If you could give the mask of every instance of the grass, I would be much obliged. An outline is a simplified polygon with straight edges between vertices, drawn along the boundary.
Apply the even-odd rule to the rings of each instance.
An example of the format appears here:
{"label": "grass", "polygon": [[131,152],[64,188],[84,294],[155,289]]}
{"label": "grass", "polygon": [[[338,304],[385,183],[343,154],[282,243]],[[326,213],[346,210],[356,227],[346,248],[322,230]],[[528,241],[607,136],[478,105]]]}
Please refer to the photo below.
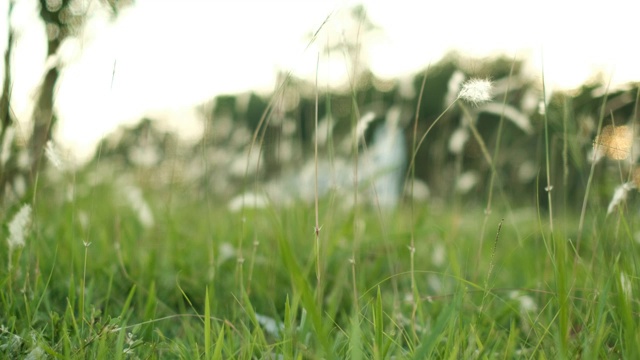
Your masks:
{"label": "grass", "polygon": [[[148,188],[145,193],[158,218],[154,228],[143,228],[131,210],[114,200],[119,190],[115,184],[103,183],[93,192],[80,193],[74,202],[61,202],[55,187],[40,186],[33,224],[26,245],[17,255],[11,272],[2,266],[0,302],[1,352],[5,358],[21,358],[38,349],[52,358],[286,358],[377,358],[570,358],[635,357],[638,353],[637,302],[632,294],[637,282],[636,261],[637,248],[633,236],[633,215],[604,216],[604,209],[593,211],[587,220],[579,257],[568,235],[576,230],[579,213],[557,220],[552,233],[543,210],[523,209],[496,234],[505,210],[496,208],[488,218],[487,246],[478,250],[478,230],[486,219],[482,205],[470,205],[464,213],[416,204],[413,223],[408,208],[401,208],[384,219],[386,236],[382,236],[378,212],[364,209],[359,215],[363,228],[358,245],[355,278],[358,298],[353,298],[352,265],[353,217],[339,213],[329,199],[320,199],[317,210],[322,221],[321,289],[317,289],[314,235],[315,208],[303,205],[282,209],[250,210],[245,215],[244,254],[251,254],[255,236],[258,242],[254,256],[250,287],[240,288],[234,247],[243,220],[223,207],[211,206],[184,196],[175,196],[169,205],[165,196]],[[415,235],[415,268],[412,276],[407,246]],[[84,229],[77,214],[91,208],[91,220]],[[414,314],[412,280],[419,292],[419,310]],[[78,189],[89,180],[78,174]],[[321,306],[315,296],[318,291],[324,294]],[[2,258],[7,259],[7,248],[2,246]],[[476,266],[477,252],[483,255]],[[520,242],[514,226],[523,237]]]}
{"label": "grass", "polygon": [[[391,212],[367,204],[352,191],[353,207],[345,209],[337,193],[319,197],[317,184],[305,184],[316,189],[314,202],[233,212],[206,191],[171,182],[168,189],[147,173],[132,171],[132,182],[139,186],[154,217],[153,224],[138,217],[143,208],[126,206],[122,183],[108,180],[116,170],[101,161],[69,177],[38,176],[38,186],[25,198],[32,199],[33,218],[24,247],[0,246],[0,258],[8,261],[0,266],[0,358],[117,359],[410,359],[440,358],[487,359],[640,358],[637,289],[638,280],[637,217],[630,207],[621,206],[612,214],[594,198],[596,164],[582,174],[587,184],[582,209],[571,209],[560,185],[552,192],[552,181],[566,175],[569,144],[566,113],[560,120],[545,112],[540,140],[543,156],[536,189],[548,189],[535,197],[548,205],[523,205],[517,194],[509,193],[498,173],[504,116],[500,120],[496,143],[487,143],[473,120],[468,123],[480,150],[478,158],[490,166],[488,198],[455,195],[453,200],[443,195],[444,203],[407,201]],[[413,126],[411,154],[430,141],[429,132],[448,118],[441,114],[423,134],[418,129],[425,74]],[[261,150],[274,100],[265,112],[252,139],[251,152]],[[352,83],[351,112],[352,130],[358,126],[358,96]],[[549,127],[563,124],[562,147],[555,146]],[[563,153],[565,174],[552,174],[556,152]],[[465,117],[471,119],[471,110],[456,99],[445,111],[460,105]],[[315,79],[315,129],[318,125],[319,90]],[[413,180],[418,162],[412,157],[406,175]],[[357,163],[359,138],[352,137],[352,151]],[[205,139],[201,150],[202,166],[207,169]],[[22,203],[5,213],[6,225]],[[260,186],[247,174],[245,188]],[[319,150],[316,141],[314,151],[317,177]],[[602,128],[605,103],[597,128]],[[74,196],[64,194],[71,185]]]}

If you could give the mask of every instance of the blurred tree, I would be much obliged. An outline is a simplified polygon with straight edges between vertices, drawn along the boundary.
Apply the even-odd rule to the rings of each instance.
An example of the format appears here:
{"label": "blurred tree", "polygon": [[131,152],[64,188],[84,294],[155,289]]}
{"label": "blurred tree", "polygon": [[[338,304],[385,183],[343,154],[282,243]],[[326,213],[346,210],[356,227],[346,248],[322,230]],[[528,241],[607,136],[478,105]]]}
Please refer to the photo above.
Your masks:
{"label": "blurred tree", "polygon": [[44,23],[47,37],[47,59],[45,73],[35,98],[35,102],[31,118],[33,126],[31,137],[28,141],[28,161],[23,161],[25,152],[20,150],[15,134],[16,119],[11,106],[12,70],[12,53],[15,43],[16,31],[12,26],[11,19],[15,4],[14,0],[8,2],[7,21],[7,45],[4,55],[4,76],[0,101],[0,200],[6,201],[8,195],[22,196],[18,189],[27,185],[24,180],[33,181],[41,164],[45,146],[50,139],[52,128],[57,120],[53,109],[55,98],[55,88],[63,65],[58,58],[58,50],[66,39],[80,34],[91,14],[100,9],[107,9],[114,19],[124,7],[130,5],[134,0],[102,0],[98,2],[79,0],[40,0],[39,16]]}
{"label": "blurred tree", "polygon": [[[40,17],[44,21],[47,37],[47,56],[50,61],[54,59],[61,44],[67,37],[76,35],[81,31],[88,17],[93,3],[79,0],[40,0]],[[40,164],[45,144],[51,137],[51,130],[56,120],[53,109],[55,88],[60,72],[62,64],[56,60],[47,62],[48,66],[36,98],[36,102],[32,116],[33,126],[33,132],[30,140],[31,178],[35,175]],[[103,5],[107,6],[115,18],[123,7],[131,4],[133,0],[102,0]]]}
{"label": "blurred tree", "polygon": [[[11,59],[15,35],[13,27],[9,25],[7,31],[7,47],[4,56],[4,77],[2,89],[2,95],[0,98],[0,144],[12,141],[10,133],[10,129],[15,119],[12,112],[10,104],[12,75],[10,58]],[[11,171],[8,163],[3,160],[0,163],[0,194],[5,190],[7,178],[5,174]],[[15,2],[13,0],[8,3],[7,24],[10,24],[10,20]],[[4,159],[7,157],[10,150],[4,146],[0,146],[0,158]]]}

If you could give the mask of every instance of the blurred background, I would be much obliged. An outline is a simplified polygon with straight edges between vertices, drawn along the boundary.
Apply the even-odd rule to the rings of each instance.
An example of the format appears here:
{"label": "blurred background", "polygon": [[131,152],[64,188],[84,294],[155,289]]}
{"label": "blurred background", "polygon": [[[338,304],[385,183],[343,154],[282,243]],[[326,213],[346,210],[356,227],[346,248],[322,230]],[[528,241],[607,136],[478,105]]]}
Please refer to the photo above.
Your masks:
{"label": "blurred background", "polygon": [[[349,145],[351,126],[361,120],[364,140],[356,147],[363,152],[362,167],[371,169],[363,181],[378,181],[380,172],[390,176],[384,186],[395,188],[389,200],[393,205],[404,195],[399,185],[407,167],[419,94],[424,74],[428,75],[419,115],[418,135],[423,133],[454,99],[462,81],[476,76],[494,81],[494,102],[466,113],[457,108],[447,112],[416,157],[416,173],[425,197],[430,193],[474,192],[487,194],[488,168],[466,121],[475,122],[488,148],[495,147],[501,118],[505,119],[501,156],[496,160],[505,189],[530,191],[540,170],[542,118],[549,116],[559,183],[581,182],[586,165],[601,113],[606,116],[605,123],[627,123],[635,119],[637,82],[640,78],[637,51],[637,20],[640,4],[624,1],[609,1],[606,6],[575,1],[543,1],[520,3],[499,0],[422,2],[406,1],[266,1],[0,0],[0,50],[5,56],[0,75],[3,85],[2,121],[3,163],[1,187],[14,186],[12,174],[26,169],[30,179],[41,164],[46,142],[51,139],[68,163],[76,167],[96,159],[119,166],[161,171],[153,181],[173,183],[179,180],[199,183],[198,188],[222,196],[242,192],[235,185],[249,173],[261,179],[271,200],[290,201],[284,193],[289,183],[305,182],[314,138],[315,94],[319,91],[319,115],[324,137],[320,145],[327,170],[326,189],[344,186],[353,180],[335,177],[353,167],[353,147]],[[301,191],[293,197],[309,197]],[[16,155],[25,149],[27,158]],[[251,142],[261,150],[252,152]]]}

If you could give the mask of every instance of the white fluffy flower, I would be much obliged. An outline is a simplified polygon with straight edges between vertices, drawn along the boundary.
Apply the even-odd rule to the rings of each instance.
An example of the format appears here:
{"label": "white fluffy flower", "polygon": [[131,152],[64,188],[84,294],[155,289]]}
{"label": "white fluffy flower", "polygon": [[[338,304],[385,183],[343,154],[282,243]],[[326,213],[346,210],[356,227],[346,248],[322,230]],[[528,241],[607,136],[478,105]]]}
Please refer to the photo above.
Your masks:
{"label": "white fluffy flower", "polygon": [[629,182],[618,186],[615,190],[614,194],[611,201],[608,206],[607,215],[611,214],[618,206],[626,200],[629,191],[635,188],[635,185],[631,182]]}
{"label": "white fluffy flower", "polygon": [[457,192],[464,194],[468,192],[477,185],[478,181],[479,181],[479,177],[477,173],[473,171],[467,171],[461,175],[458,179],[455,184],[455,188]]}
{"label": "white fluffy flower", "polygon": [[137,214],[139,222],[145,227],[148,228],[154,226],[154,218],[150,207],[144,198],[141,190],[135,186],[132,185],[128,186],[124,186],[123,193],[129,205]]}
{"label": "white fluffy flower", "polygon": [[465,145],[470,136],[468,129],[465,127],[458,127],[452,134],[449,140],[448,149],[451,153],[456,154],[461,154],[464,149],[464,145]]}
{"label": "white fluffy flower", "polygon": [[454,102],[459,94],[459,90],[466,78],[465,74],[459,70],[456,70],[451,76],[448,83],[447,88],[448,88],[446,98],[445,96],[445,101],[444,105],[447,106],[451,103]]}
{"label": "white fluffy flower", "polygon": [[25,236],[27,228],[31,218],[31,207],[29,204],[25,204],[13,218],[8,226],[9,232],[9,236],[7,240],[9,246],[10,252],[17,247],[23,247],[25,244]]}
{"label": "white fluffy flower", "polygon": [[530,296],[522,294],[518,291],[512,291],[509,296],[510,298],[518,301],[520,310],[522,313],[526,313],[533,312],[537,311],[538,307],[534,299]]}
{"label": "white fluffy flower", "polygon": [[492,85],[490,81],[486,79],[471,79],[462,84],[462,88],[459,94],[459,97],[464,100],[472,103],[476,105],[489,101],[491,98],[491,93]]}
{"label": "white fluffy flower", "polygon": [[367,129],[371,123],[375,118],[375,113],[371,112],[368,112],[359,120],[356,126],[356,137],[357,141],[360,141],[360,139],[364,138],[365,133]]}
{"label": "white fluffy flower", "polygon": [[46,144],[45,149],[45,155],[51,164],[56,168],[60,170],[64,170],[64,165],[59,152],[55,145],[54,144],[50,139]]}

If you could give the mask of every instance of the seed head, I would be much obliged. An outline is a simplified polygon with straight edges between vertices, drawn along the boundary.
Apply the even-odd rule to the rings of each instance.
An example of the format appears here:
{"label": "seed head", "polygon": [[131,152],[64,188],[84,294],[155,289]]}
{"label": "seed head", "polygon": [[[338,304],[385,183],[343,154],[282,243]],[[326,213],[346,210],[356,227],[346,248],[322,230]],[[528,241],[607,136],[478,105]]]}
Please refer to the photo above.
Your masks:
{"label": "seed head", "polygon": [[618,186],[615,190],[613,197],[608,206],[607,215],[611,214],[615,210],[623,203],[626,201],[629,191],[635,187],[632,181]]}
{"label": "seed head", "polygon": [[7,240],[9,246],[10,252],[15,248],[19,247],[23,247],[25,244],[25,234],[29,223],[31,218],[31,207],[29,204],[25,204],[13,218],[8,226],[9,232],[9,236]]}
{"label": "seed head", "polygon": [[607,125],[602,130],[599,136],[597,136],[594,142],[594,149],[598,152],[600,152],[610,158],[616,160],[624,160],[629,156],[633,141],[633,131],[629,126],[623,125],[619,126]]}
{"label": "seed head", "polygon": [[55,145],[54,144],[50,139],[46,144],[45,149],[45,155],[52,165],[56,168],[60,170],[63,170],[63,165],[64,165],[59,152]]}
{"label": "seed head", "polygon": [[463,84],[458,97],[475,105],[477,105],[489,101],[491,98],[491,92],[492,86],[491,82],[487,79],[470,79]]}

